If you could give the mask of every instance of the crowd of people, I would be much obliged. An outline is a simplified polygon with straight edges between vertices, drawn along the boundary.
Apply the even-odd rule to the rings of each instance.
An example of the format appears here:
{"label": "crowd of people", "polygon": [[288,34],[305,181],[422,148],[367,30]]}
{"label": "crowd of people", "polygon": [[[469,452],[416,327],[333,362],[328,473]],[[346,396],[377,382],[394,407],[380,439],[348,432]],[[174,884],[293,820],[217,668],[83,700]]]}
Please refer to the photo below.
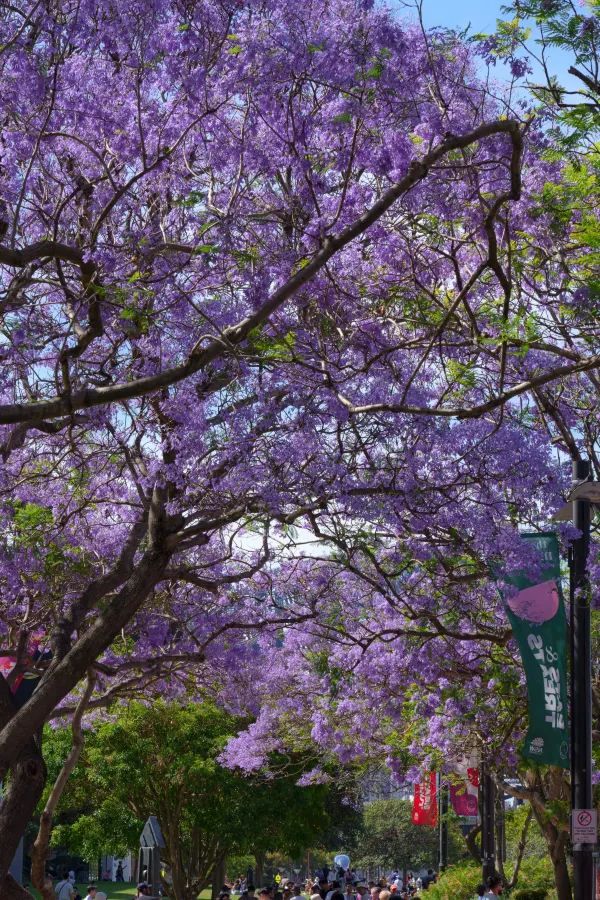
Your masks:
{"label": "crowd of people", "polygon": [[[416,900],[438,880],[438,875],[431,869],[424,875],[408,872],[405,879],[400,873],[393,871],[388,878],[381,878],[378,882],[366,881],[363,885],[350,868],[347,872],[339,871],[333,879],[329,879],[329,870],[321,872],[313,879],[307,879],[304,885],[284,880],[279,875],[275,877],[275,885],[257,889],[240,876],[230,885],[223,885],[217,900],[230,900],[240,898],[244,900]],[[95,885],[90,884],[84,899],[74,883],[74,873],[65,873],[55,887],[56,900],[105,900],[105,895],[98,891]],[[492,900],[503,893],[502,879],[494,874],[476,888],[476,900]],[[144,881],[137,884],[136,899],[151,896],[150,884]]]}
{"label": "crowd of people", "polygon": [[[430,868],[425,875],[408,871],[405,878],[398,871],[393,871],[388,878],[382,878],[377,882],[365,880],[363,884],[351,868],[346,872],[338,871],[333,879],[329,879],[329,869],[320,873],[313,879],[307,879],[304,885],[284,880],[277,876],[275,885],[271,887],[264,887],[257,892],[256,888],[240,876],[230,885],[223,885],[218,900],[235,900],[239,897],[243,900],[417,900],[430,886],[438,881],[439,875]],[[499,876],[494,875],[476,887],[476,900],[492,900],[503,893],[503,882]]]}
{"label": "crowd of people", "polygon": [[224,885],[219,895],[219,900],[228,900],[239,897],[243,900],[410,900],[417,900],[420,892],[428,889],[429,885],[437,881],[438,875],[430,868],[425,876],[411,872],[407,872],[405,881],[400,873],[392,872],[389,878],[382,878],[377,881],[361,881],[353,870],[339,871],[331,878],[329,870],[324,870],[302,884],[284,880],[279,876],[275,877],[275,885],[265,887],[257,891],[254,885],[248,883],[241,877],[236,879],[232,885]]}
{"label": "crowd of people", "polygon": [[57,883],[54,888],[56,900],[106,900],[106,895],[102,892],[98,890],[94,884],[89,884],[83,895],[76,883],[74,871],[65,871]]}

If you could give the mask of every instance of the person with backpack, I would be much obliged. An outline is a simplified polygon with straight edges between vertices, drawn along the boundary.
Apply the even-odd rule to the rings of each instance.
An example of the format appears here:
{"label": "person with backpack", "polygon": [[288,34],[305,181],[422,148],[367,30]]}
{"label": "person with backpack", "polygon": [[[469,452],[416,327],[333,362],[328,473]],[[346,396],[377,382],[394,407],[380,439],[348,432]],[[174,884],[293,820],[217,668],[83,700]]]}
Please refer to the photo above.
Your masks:
{"label": "person with backpack", "polygon": [[63,878],[56,884],[55,889],[56,900],[74,900],[75,894],[73,887],[73,882],[70,880],[68,871],[63,871]]}

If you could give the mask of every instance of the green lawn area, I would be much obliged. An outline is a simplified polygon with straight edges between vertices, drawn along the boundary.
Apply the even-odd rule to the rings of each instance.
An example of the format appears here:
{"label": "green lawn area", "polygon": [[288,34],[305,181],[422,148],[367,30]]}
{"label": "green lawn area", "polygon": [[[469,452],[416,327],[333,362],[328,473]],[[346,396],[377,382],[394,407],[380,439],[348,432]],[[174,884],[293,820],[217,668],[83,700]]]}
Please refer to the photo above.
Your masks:
{"label": "green lawn area", "polygon": [[[106,881],[100,881],[96,883],[97,888],[107,894],[107,900],[133,900],[136,893],[136,885],[128,883],[123,884]],[[87,884],[78,884],[78,889],[84,898],[87,893]],[[39,898],[39,894],[34,888],[28,887],[34,897]]]}
{"label": "green lawn area", "polygon": [[[136,885],[127,883],[123,884],[105,881],[100,881],[95,883],[99,890],[103,891],[106,895],[108,900],[133,900],[136,894]],[[210,888],[199,894],[199,900],[210,900],[211,894]],[[83,898],[86,896],[87,883],[86,885],[77,885]],[[34,889],[30,887],[29,889],[35,898],[39,900],[39,893]]]}

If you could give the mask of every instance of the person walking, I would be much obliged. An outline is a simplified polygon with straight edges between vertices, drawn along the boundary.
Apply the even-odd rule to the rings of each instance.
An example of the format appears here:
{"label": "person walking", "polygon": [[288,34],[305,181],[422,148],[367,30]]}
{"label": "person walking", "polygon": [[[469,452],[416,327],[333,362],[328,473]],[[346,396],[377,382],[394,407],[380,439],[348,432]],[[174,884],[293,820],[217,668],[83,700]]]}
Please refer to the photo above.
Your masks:
{"label": "person walking", "polygon": [[340,889],[341,886],[339,881],[335,880],[331,884],[331,889],[327,892],[325,900],[332,900],[333,894],[337,892],[341,892]]}
{"label": "person walking", "polygon": [[492,900],[497,896],[502,895],[503,889],[502,880],[500,876],[496,875],[493,875],[488,877],[486,884],[487,890],[484,896],[485,900]]}
{"label": "person walking", "polygon": [[423,877],[422,882],[423,889],[428,889],[431,884],[435,883],[436,877],[434,870],[430,868],[425,876]]}
{"label": "person walking", "polygon": [[66,871],[63,872],[63,878],[59,881],[55,887],[56,900],[73,900],[75,893],[72,882],[69,877],[69,873]]}

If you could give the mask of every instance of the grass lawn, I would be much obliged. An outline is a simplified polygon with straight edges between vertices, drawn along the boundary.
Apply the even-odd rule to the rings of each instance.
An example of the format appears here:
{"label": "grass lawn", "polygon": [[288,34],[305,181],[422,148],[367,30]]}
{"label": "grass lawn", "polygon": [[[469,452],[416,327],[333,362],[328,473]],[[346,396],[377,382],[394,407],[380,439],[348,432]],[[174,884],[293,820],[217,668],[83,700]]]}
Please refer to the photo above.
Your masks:
{"label": "grass lawn", "polygon": [[[95,884],[98,889],[106,894],[108,900],[133,900],[136,894],[136,885],[127,883],[123,884],[107,881],[100,881]],[[211,894],[210,888],[199,894],[199,900],[210,900]],[[77,885],[83,898],[87,892],[87,884],[85,885]],[[38,900],[39,894],[36,890],[30,887],[29,889],[35,898]]]}
{"label": "grass lawn", "polygon": [[[136,885],[127,883],[124,884],[107,881],[98,881],[96,885],[98,889],[106,894],[108,900],[133,900],[136,893]],[[78,889],[84,898],[87,893],[87,884],[78,884]],[[39,894],[33,887],[28,887],[35,898],[39,898]]]}

